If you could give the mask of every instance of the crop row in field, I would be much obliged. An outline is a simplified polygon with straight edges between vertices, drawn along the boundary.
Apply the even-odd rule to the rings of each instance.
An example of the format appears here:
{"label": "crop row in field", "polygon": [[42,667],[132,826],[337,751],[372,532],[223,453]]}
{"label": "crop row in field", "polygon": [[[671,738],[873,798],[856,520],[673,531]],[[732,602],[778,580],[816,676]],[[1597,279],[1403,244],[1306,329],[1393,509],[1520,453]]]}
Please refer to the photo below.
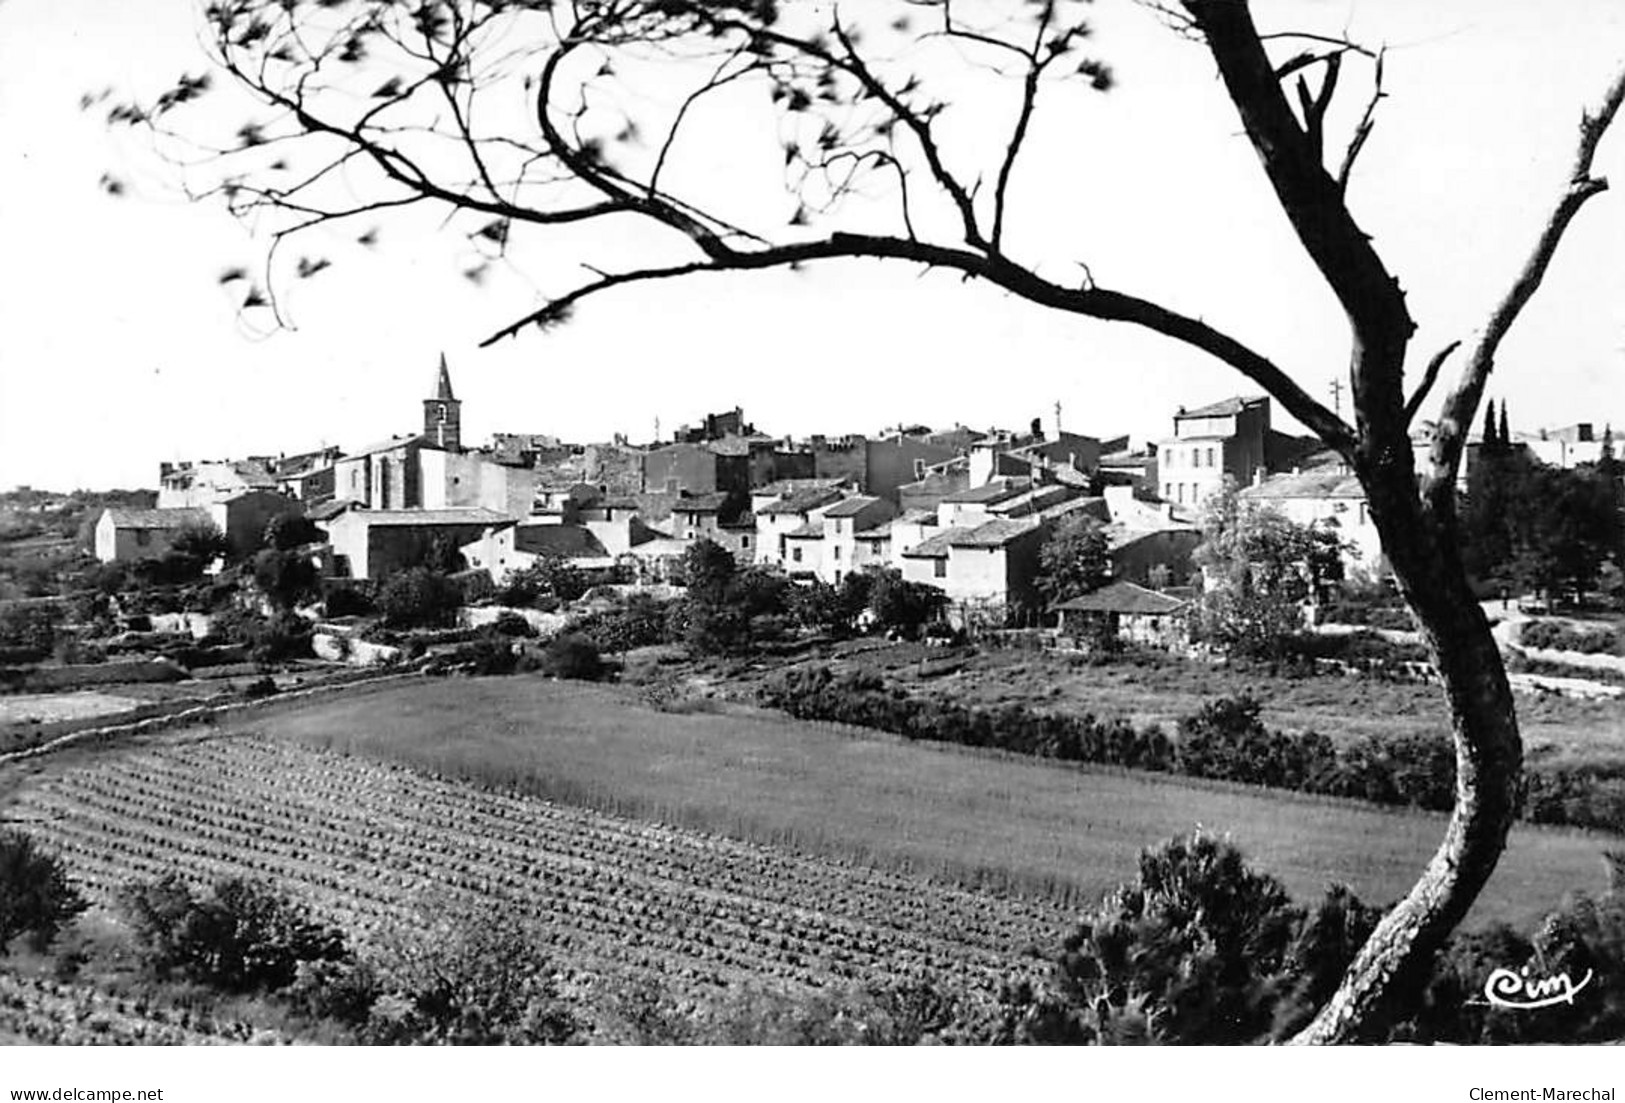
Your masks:
{"label": "crop row in field", "polygon": [[1033,901],[1000,898],[695,832],[666,828],[415,774],[411,771],[253,737],[235,737],[110,756],[46,777],[22,790],[12,814],[65,856],[73,873],[103,897],[126,879],[177,870],[197,880],[247,874],[284,887],[365,940],[372,931],[413,922],[428,901],[499,903],[528,917],[567,973],[657,977],[681,989],[751,978],[797,985],[929,976],[970,991],[990,992],[1006,979],[1042,968],[1027,948],[1053,942],[1069,918],[1063,909]]}
{"label": "crop row in field", "polygon": [[33,1045],[190,1045],[280,1041],[273,1032],[259,1031],[238,1020],[222,1022],[192,1011],[152,1006],[141,1000],[111,996],[83,985],[57,982],[0,970],[0,1039]]}
{"label": "crop row in field", "polygon": [[[1198,827],[1231,835],[1257,867],[1276,876],[1303,902],[1318,897],[1330,880],[1346,883],[1366,902],[1387,903],[1409,888],[1445,830],[1445,816],[1222,783],[936,748],[861,729],[815,724],[748,710],[683,715],[657,711],[622,689],[522,677],[405,682],[358,697],[332,698],[256,719],[253,730],[327,751],[340,751],[622,815],[671,822],[776,846],[787,841],[801,852],[855,858],[869,865],[929,873],[973,887],[1001,886],[1073,907],[1084,908],[1136,874],[1141,849]],[[1605,888],[1604,849],[1618,842],[1605,836],[1518,825],[1494,877],[1466,922],[1472,927],[1499,920],[1532,927],[1570,891]]]}

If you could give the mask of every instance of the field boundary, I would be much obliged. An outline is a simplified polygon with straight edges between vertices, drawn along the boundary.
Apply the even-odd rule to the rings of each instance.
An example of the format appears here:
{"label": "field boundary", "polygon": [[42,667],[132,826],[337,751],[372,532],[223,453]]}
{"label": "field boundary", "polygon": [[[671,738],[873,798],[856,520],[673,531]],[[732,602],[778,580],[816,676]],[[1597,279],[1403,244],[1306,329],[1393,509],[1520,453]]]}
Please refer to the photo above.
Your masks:
{"label": "field boundary", "polygon": [[278,705],[303,703],[314,697],[423,677],[421,667],[408,670],[367,676],[254,698],[193,706],[176,712],[132,721],[75,730],[33,747],[0,754],[0,766],[39,758],[85,743],[108,742],[124,736],[143,735],[210,722],[223,715],[253,711],[268,711]]}

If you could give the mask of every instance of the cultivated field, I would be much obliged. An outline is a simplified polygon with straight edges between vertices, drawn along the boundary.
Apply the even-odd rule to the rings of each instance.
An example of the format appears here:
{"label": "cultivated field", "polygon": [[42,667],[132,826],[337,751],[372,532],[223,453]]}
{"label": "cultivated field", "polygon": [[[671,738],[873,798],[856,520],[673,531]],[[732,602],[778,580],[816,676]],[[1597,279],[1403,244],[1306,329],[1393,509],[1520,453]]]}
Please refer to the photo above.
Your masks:
{"label": "cultivated field", "polygon": [[691,991],[745,979],[803,988],[847,981],[932,977],[959,990],[990,996],[1007,978],[1042,971],[1042,963],[1025,952],[1033,943],[1052,944],[1071,918],[1058,906],[958,890],[851,864],[797,857],[753,844],[639,822],[423,776],[406,769],[255,736],[206,737],[83,757],[81,764],[47,771],[15,789],[5,814],[63,854],[74,876],[103,901],[122,882],[174,870],[199,881],[234,875],[254,876],[297,896],[364,944],[372,931],[409,927],[441,902],[487,906],[498,901],[534,922],[572,984],[617,977]]}
{"label": "cultivated field", "polygon": [[[1231,833],[1248,854],[1303,899],[1317,895],[1329,879],[1344,880],[1368,901],[1387,902],[1409,886],[1443,834],[1443,816],[1250,788],[913,745],[885,736],[790,721],[774,714],[676,715],[647,708],[629,691],[516,677],[428,682],[353,695],[255,720],[253,730],[323,748],[352,752],[593,807],[975,884],[1006,886],[1071,904],[1090,902],[1131,876],[1141,847],[1198,826]],[[1606,887],[1601,848],[1620,843],[1572,831],[1521,827],[1469,921],[1532,924],[1570,890]]]}

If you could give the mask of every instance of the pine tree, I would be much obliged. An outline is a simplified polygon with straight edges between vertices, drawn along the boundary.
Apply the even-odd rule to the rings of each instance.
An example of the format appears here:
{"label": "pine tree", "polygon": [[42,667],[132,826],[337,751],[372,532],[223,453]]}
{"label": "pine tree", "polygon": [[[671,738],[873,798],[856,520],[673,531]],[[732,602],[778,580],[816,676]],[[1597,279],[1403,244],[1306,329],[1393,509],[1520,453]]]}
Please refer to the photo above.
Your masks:
{"label": "pine tree", "polygon": [[1503,397],[1500,408],[1499,431],[1499,446],[1504,451],[1510,448],[1510,435],[1506,401]]}

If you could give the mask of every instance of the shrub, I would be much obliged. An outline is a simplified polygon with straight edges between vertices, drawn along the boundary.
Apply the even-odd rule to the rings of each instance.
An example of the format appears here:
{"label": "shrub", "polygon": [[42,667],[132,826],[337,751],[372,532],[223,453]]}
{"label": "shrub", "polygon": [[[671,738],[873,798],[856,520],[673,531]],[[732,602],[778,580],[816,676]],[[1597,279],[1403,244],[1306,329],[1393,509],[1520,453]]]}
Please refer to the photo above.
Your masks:
{"label": "shrub", "polygon": [[287,610],[319,594],[319,582],[317,570],[308,556],[292,550],[268,549],[258,552],[253,561],[253,575],[256,585],[277,608]]}
{"label": "shrub", "polygon": [[9,604],[0,610],[0,645],[47,655],[53,648],[58,624],[61,619],[61,610],[55,603],[47,602]]}
{"label": "shrub", "polygon": [[601,651],[623,653],[631,649],[659,644],[667,640],[667,606],[645,595],[632,596],[624,607],[592,615],[576,622],[573,631],[597,645]]}
{"label": "shrub", "polygon": [[567,633],[556,637],[548,643],[542,662],[543,671],[553,677],[559,678],[592,681],[600,680],[606,674],[598,647],[588,639],[572,633]]}
{"label": "shrub", "polygon": [[306,517],[294,514],[283,514],[272,518],[267,524],[262,538],[265,548],[277,551],[288,551],[302,546],[326,542],[326,535],[315,522]]}
{"label": "shrub", "polygon": [[302,618],[288,612],[280,612],[269,619],[239,606],[215,616],[212,632],[230,642],[245,645],[249,650],[249,658],[263,666],[311,655],[311,625]]}
{"label": "shrub", "polygon": [[342,932],[319,924],[300,906],[255,881],[235,877],[218,882],[208,895],[199,899],[175,873],[154,880],[129,882],[118,892],[118,904],[131,925],[145,965],[161,976],[175,971],[196,982],[229,992],[276,991],[295,982],[301,962],[340,961],[347,957]]}
{"label": "shrub", "polygon": [[267,674],[259,678],[247,685],[242,692],[244,697],[251,700],[260,699],[277,694],[279,690],[274,680]]}
{"label": "shrub", "polygon": [[525,617],[510,610],[503,610],[490,627],[497,635],[514,638],[531,638],[537,635],[536,631]]}
{"label": "shrub", "polygon": [[363,1041],[372,1044],[556,1044],[570,1040],[582,1029],[557,996],[547,947],[532,930],[500,908],[473,912],[434,906],[424,908],[425,936],[386,933],[379,955],[369,963],[378,991],[361,1032]]}
{"label": "shrub", "polygon": [[21,935],[27,935],[33,948],[43,949],[62,927],[88,906],[69,880],[64,867],[58,858],[41,850],[30,836],[11,830],[0,830],[0,955],[4,954],[9,942]]}
{"label": "shrub", "polygon": [[1142,1041],[1199,1044],[1243,1044],[1266,1037],[1274,1021],[1279,985],[1304,916],[1275,878],[1248,869],[1240,851],[1228,841],[1200,832],[1141,852],[1138,879],[1112,893],[1064,942],[1059,968],[1062,995],[1073,1005],[1084,1034],[1104,1043]]}
{"label": "shrub", "polygon": [[1620,652],[1620,638],[1614,630],[1606,628],[1577,628],[1553,621],[1533,621],[1523,625],[1519,638],[1521,645],[1532,648],[1570,651],[1585,654],[1607,654]]}
{"label": "shrub", "polygon": [[514,643],[509,638],[492,633],[460,645],[436,661],[436,666],[441,671],[453,669],[476,676],[499,676],[513,674],[520,668],[521,656]]}
{"label": "shrub", "polygon": [[356,584],[335,584],[328,588],[325,595],[325,614],[330,617],[338,617],[367,614],[373,611],[374,604],[366,589]]}
{"label": "shrub", "polygon": [[900,572],[889,569],[876,572],[869,594],[869,608],[878,626],[884,630],[894,631],[912,639],[926,625],[937,618],[947,603],[946,595],[938,587],[903,579]]}
{"label": "shrub", "polygon": [[460,598],[457,588],[442,574],[422,567],[416,567],[398,572],[390,577],[379,587],[376,602],[388,626],[397,628],[447,626],[453,622]]}

